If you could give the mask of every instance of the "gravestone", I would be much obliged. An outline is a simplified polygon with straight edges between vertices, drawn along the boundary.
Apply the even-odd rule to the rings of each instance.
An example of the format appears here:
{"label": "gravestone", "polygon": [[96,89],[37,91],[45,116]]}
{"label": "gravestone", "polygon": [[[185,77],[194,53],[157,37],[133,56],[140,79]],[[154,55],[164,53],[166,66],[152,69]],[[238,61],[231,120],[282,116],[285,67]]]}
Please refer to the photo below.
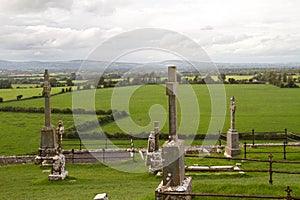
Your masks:
{"label": "gravestone", "polygon": [[44,105],[45,123],[43,127],[42,126],[41,135],[40,146],[38,151],[38,155],[36,158],[36,163],[40,163],[43,161],[43,157],[48,157],[46,158],[52,157],[56,155],[57,146],[56,137],[56,132],[55,128],[51,123],[51,106],[50,102],[51,94],[51,86],[49,80],[49,76],[48,71],[46,68],[44,75],[43,95],[44,99]]}
{"label": "gravestone", "polygon": [[230,100],[230,128],[227,133],[227,141],[225,149],[225,156],[230,157],[235,156],[240,154],[239,143],[239,133],[236,131],[235,126],[235,114],[236,108],[235,99],[233,95]]}
{"label": "gravestone", "polygon": [[191,199],[191,197],[187,197],[183,195],[169,197],[166,195],[161,194],[161,192],[168,191],[173,191],[185,193],[186,192],[191,192],[192,186],[192,181],[191,177],[185,177],[185,172],[184,153],[185,155],[184,146],[184,141],[178,139],[177,128],[177,106],[176,97],[178,93],[178,83],[176,79],[176,67],[171,65],[168,69],[168,81],[166,84],[166,94],[168,95],[169,117],[169,140],[165,142],[162,149],[163,165],[163,180],[158,187],[155,192],[156,196],[156,200],[175,199]]}
{"label": "gravestone", "polygon": [[151,132],[148,139],[148,144],[146,158],[146,166],[149,166],[149,173],[152,174],[156,173],[158,171],[162,170],[162,153],[159,149],[159,124],[156,120],[154,123],[154,131]]}
{"label": "gravestone", "polygon": [[56,133],[58,138],[58,142],[56,154],[52,159],[52,168],[51,173],[48,177],[49,180],[52,181],[59,180],[63,180],[68,176],[68,172],[65,170],[65,166],[66,160],[65,162],[65,157],[62,153],[62,136],[64,132],[63,122],[60,120],[59,119],[57,130],[56,128]]}

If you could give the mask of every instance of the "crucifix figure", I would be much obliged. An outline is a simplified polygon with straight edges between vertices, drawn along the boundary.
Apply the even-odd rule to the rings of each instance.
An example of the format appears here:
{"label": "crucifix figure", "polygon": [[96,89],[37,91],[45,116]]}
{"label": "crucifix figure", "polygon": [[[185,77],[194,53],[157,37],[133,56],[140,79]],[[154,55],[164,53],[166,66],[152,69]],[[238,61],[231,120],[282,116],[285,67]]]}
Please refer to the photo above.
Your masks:
{"label": "crucifix figure", "polygon": [[235,99],[233,95],[230,100],[230,109],[231,115],[230,128],[231,130],[235,130],[235,112],[236,110]]}
{"label": "crucifix figure", "polygon": [[56,128],[58,140],[58,144],[57,151],[59,155],[62,151],[62,138],[64,131],[63,123],[62,120],[59,120],[57,130]]}

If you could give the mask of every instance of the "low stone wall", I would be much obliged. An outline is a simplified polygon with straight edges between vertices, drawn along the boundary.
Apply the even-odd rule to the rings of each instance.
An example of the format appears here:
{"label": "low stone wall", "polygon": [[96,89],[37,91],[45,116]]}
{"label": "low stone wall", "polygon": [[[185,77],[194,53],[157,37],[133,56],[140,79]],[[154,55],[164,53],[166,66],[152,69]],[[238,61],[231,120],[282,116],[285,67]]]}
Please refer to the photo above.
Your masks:
{"label": "low stone wall", "polygon": [[30,163],[34,162],[34,160],[36,156],[34,155],[26,155],[22,156],[0,156],[0,166],[16,164],[23,164]]}

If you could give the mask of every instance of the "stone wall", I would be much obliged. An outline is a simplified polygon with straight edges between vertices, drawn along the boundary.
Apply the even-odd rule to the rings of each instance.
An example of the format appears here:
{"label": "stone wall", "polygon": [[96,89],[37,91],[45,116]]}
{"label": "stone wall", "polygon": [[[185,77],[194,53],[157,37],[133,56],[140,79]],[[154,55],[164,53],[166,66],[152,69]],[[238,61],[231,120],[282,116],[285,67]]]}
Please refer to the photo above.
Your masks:
{"label": "stone wall", "polygon": [[22,156],[0,156],[0,166],[16,164],[20,164],[33,163],[36,156],[34,155],[26,155]]}

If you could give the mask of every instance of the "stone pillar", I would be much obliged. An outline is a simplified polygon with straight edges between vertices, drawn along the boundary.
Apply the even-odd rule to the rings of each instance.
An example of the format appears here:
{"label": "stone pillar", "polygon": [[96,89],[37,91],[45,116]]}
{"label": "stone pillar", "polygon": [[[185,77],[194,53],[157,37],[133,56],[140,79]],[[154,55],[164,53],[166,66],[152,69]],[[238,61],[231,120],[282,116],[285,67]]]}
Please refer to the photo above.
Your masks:
{"label": "stone pillar", "polygon": [[48,70],[46,69],[44,74],[44,78],[43,95],[45,100],[44,103],[44,107],[45,121],[45,125],[46,127],[50,127],[51,125],[51,108],[50,104],[51,90],[51,86],[49,81],[49,77]]}
{"label": "stone pillar", "polygon": [[51,93],[50,95],[51,90],[51,86],[49,80],[49,76],[48,71],[46,68],[44,75],[44,81],[43,94],[45,102],[44,112],[45,114],[45,124],[42,129],[41,132],[41,139],[39,151],[39,157],[50,156],[50,157],[55,155],[56,153],[57,144],[56,139],[56,132],[55,128],[51,123],[51,106],[50,101]]}
{"label": "stone pillar", "polygon": [[175,142],[178,138],[177,133],[177,107],[176,96],[178,92],[178,84],[176,76],[176,67],[174,66],[170,66],[168,69],[168,81],[166,84],[166,95],[168,95],[169,116],[169,141],[170,141],[174,140]]}
{"label": "stone pillar", "polygon": [[235,114],[236,108],[235,99],[233,95],[230,100],[230,107],[229,105],[230,111],[230,128],[227,133],[227,143],[225,149],[225,156],[230,157],[235,156],[240,154],[239,143],[239,134],[235,129]]}
{"label": "stone pillar", "polygon": [[[185,177],[185,169],[184,156],[185,152],[184,147],[184,141],[178,139],[177,128],[177,106],[176,97],[178,93],[178,83],[176,79],[176,67],[171,65],[168,69],[168,81],[166,84],[166,94],[168,95],[169,115],[169,140],[165,142],[162,149],[163,165],[163,180],[156,190],[156,199],[161,200],[168,199],[168,196],[161,194],[161,192],[166,191],[179,191],[183,193],[187,192],[191,192],[191,185],[192,181],[191,177]],[[174,196],[169,199],[191,199],[191,197],[179,196]]]}
{"label": "stone pillar", "polygon": [[155,146],[154,151],[158,151],[159,149],[159,123],[160,122],[156,121],[154,123],[154,132],[155,142]]}

